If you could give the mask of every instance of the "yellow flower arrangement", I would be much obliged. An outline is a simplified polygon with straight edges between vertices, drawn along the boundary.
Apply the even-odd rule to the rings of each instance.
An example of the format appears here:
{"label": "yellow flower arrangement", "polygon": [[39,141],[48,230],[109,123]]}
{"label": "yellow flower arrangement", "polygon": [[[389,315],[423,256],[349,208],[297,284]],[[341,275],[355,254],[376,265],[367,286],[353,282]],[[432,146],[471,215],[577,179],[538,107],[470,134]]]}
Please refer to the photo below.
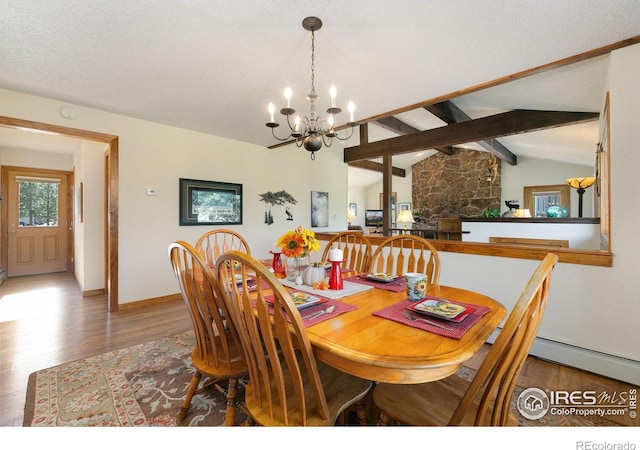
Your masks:
{"label": "yellow flower arrangement", "polygon": [[284,255],[288,257],[298,257],[305,256],[306,254],[320,249],[320,245],[313,231],[298,226],[296,229],[289,231],[281,236],[275,244],[281,248]]}

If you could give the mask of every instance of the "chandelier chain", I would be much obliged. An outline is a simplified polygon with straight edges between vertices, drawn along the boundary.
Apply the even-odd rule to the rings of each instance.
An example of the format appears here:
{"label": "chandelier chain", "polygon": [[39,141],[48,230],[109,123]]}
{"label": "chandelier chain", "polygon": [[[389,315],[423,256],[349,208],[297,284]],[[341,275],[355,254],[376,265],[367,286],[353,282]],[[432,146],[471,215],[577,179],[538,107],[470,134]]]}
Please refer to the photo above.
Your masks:
{"label": "chandelier chain", "polygon": [[311,48],[312,52],[311,53],[311,94],[315,96],[315,33],[316,32],[312,31],[311,44]]}
{"label": "chandelier chain", "polygon": [[306,97],[309,103],[308,113],[302,117],[297,116],[293,119],[296,110],[291,105],[291,90],[287,87],[285,91],[286,107],[280,109],[280,113],[286,117],[286,122],[290,131],[288,136],[281,138],[276,135],[275,130],[280,125],[275,121],[274,114],[276,109],[273,103],[269,103],[268,108],[270,119],[265,125],[271,129],[272,136],[279,141],[284,141],[294,138],[296,146],[302,147],[311,153],[311,160],[315,159],[315,152],[321,149],[323,145],[327,147],[331,146],[333,138],[344,141],[352,136],[354,128],[358,125],[353,118],[354,105],[350,101],[348,106],[350,114],[350,120],[346,124],[350,129],[346,137],[340,137],[334,128],[335,116],[343,110],[336,106],[336,91],[335,86],[331,86],[329,93],[331,100],[331,105],[326,111],[328,117],[325,118],[317,113],[317,102],[319,98],[315,91],[315,31],[322,27],[322,21],[316,17],[306,17],[302,23],[304,29],[311,32],[311,91]]}

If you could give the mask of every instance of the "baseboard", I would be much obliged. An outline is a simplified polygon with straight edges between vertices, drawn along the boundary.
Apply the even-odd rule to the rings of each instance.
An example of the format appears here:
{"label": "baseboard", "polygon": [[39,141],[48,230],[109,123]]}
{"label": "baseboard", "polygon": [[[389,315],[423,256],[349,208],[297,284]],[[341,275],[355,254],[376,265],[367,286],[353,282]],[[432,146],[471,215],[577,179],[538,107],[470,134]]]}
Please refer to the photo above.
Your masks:
{"label": "baseboard", "polygon": [[[625,358],[554,341],[547,339],[537,337],[528,354],[560,364],[576,368],[625,382],[636,386],[640,385],[640,362]],[[497,336],[498,330],[490,337],[489,342],[493,342]]]}
{"label": "baseboard", "polygon": [[96,296],[105,295],[106,293],[105,289],[104,288],[102,289],[97,289],[84,291],[82,292],[82,296],[83,298],[87,298]]}
{"label": "baseboard", "polygon": [[160,297],[153,298],[132,302],[121,304],[119,304],[118,309],[120,311],[135,309],[152,305],[162,303],[173,301],[182,301],[182,295],[178,293]]}

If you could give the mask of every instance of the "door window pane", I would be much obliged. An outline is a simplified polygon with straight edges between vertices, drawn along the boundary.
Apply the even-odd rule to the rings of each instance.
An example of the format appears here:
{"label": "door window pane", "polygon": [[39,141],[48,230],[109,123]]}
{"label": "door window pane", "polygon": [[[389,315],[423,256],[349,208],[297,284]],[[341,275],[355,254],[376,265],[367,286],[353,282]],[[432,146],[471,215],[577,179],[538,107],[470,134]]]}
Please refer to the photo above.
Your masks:
{"label": "door window pane", "polygon": [[58,212],[59,182],[39,181],[18,181],[19,197],[19,227],[32,226],[58,226]]}
{"label": "door window pane", "polygon": [[550,206],[559,205],[560,203],[560,193],[558,192],[548,193],[538,193],[534,194],[535,212],[535,217],[546,217],[547,210]]}
{"label": "door window pane", "polygon": [[552,206],[563,206],[570,211],[570,188],[566,183],[561,185],[527,186],[523,187],[524,208],[529,209],[533,217],[546,217],[547,209]]}

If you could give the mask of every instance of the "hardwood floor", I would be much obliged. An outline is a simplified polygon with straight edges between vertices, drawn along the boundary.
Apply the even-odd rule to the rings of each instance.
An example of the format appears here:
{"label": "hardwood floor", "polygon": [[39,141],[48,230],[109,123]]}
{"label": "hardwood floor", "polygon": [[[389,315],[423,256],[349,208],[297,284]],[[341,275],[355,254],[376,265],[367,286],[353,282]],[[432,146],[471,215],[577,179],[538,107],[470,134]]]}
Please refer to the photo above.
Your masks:
{"label": "hardwood floor", "polygon": [[[35,371],[85,357],[91,356],[172,335],[190,329],[191,325],[186,309],[180,300],[108,314],[106,296],[83,298],[73,275],[63,273],[36,276],[9,278],[0,287],[0,426],[22,426],[22,421],[28,375]],[[529,357],[518,384],[529,387],[539,387],[545,389],[615,391],[627,390],[634,386],[593,374]],[[482,358],[480,354],[467,364],[475,369]],[[626,417],[619,420],[622,425],[638,425],[637,420],[633,423]]]}
{"label": "hardwood floor", "polygon": [[147,307],[108,314],[106,296],[83,298],[73,275],[64,273],[46,275],[10,278],[0,287],[0,426],[21,426],[28,376],[35,371],[85,357],[91,356],[168,336],[190,329],[192,324],[182,301],[167,302]]}

